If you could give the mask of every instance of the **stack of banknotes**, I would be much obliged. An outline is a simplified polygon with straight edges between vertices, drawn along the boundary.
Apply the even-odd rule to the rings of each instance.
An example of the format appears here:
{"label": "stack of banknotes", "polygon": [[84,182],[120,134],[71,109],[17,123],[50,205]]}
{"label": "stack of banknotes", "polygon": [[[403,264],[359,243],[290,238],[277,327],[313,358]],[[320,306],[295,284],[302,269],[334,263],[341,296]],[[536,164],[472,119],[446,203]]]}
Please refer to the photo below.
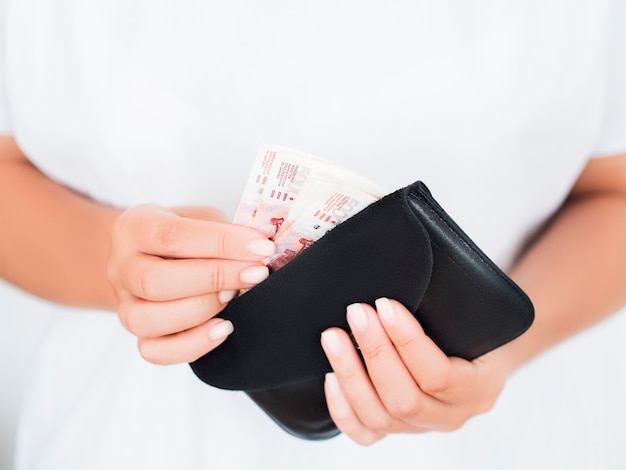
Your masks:
{"label": "stack of banknotes", "polygon": [[259,149],[233,220],[237,224],[254,228],[275,242],[277,248],[275,254],[265,261],[272,273],[287,263],[333,228],[386,194],[386,190],[374,182],[340,165],[313,155],[271,144],[263,144]]}

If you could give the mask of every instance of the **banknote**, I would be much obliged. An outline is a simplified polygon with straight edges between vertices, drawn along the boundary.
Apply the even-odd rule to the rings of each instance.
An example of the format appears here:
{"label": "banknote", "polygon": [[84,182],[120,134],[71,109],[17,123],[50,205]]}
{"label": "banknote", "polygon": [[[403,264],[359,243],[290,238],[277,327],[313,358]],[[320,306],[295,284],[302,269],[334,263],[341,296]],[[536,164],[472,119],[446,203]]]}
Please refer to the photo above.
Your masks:
{"label": "banknote", "polygon": [[277,247],[276,254],[265,260],[271,271],[279,269],[330,230],[387,193],[382,186],[340,165],[317,156],[280,146],[266,143],[261,145],[254,161],[233,220],[237,224],[254,228],[274,241]]}
{"label": "banknote", "polygon": [[266,261],[271,273],[286,264],[332,229],[380,198],[381,194],[368,192],[350,184],[315,178],[310,178],[303,187],[301,198],[293,205],[278,233],[274,238],[277,253]]}
{"label": "banknote", "polygon": [[263,144],[258,152],[235,215],[234,223],[253,227],[271,239],[277,235],[291,207],[298,198],[305,182],[311,178],[321,178],[329,180],[350,182],[372,193],[380,193],[385,191],[381,186],[332,161],[291,149],[271,144]]}
{"label": "banknote", "polygon": [[[283,190],[275,191],[274,195],[265,197],[279,202],[283,199],[283,203],[288,204],[299,182],[306,178],[306,170],[301,170],[297,181],[288,181],[293,175],[293,169],[285,168],[285,159],[291,157],[294,162],[302,160],[309,161],[311,166],[322,159],[314,156],[305,154],[296,150],[272,144],[265,143],[260,146],[250,172],[242,195],[234,217],[233,222],[237,224],[251,227],[262,200],[262,196],[266,188],[274,187],[281,184],[289,184],[291,192]],[[282,163],[283,168],[275,170]],[[278,178],[278,182],[272,180]]]}
{"label": "banknote", "polygon": [[268,176],[276,157],[277,150],[273,149],[266,145],[262,145],[258,152],[253,164],[233,219],[233,223],[244,226],[251,227],[265,186],[267,182]]}

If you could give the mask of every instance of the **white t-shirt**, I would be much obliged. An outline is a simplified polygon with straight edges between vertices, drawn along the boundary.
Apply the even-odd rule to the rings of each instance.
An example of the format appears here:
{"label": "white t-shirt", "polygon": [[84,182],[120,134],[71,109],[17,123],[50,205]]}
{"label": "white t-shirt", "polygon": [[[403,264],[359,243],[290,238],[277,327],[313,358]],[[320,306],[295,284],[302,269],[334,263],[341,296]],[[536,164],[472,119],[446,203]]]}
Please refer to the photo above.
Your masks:
{"label": "white t-shirt", "polygon": [[[4,46],[0,82],[0,131],[13,134],[31,161],[52,178],[99,201],[122,207],[150,201],[164,205],[208,204],[233,213],[258,146],[264,140],[321,155],[356,170],[393,190],[422,178],[445,208],[490,256],[505,268],[526,238],[558,208],[589,156],[626,151],[626,62],[624,2],[617,0],[392,2],[323,0],[309,3],[239,0],[224,2],[181,1],[5,0]],[[579,454],[553,455],[547,431],[552,422],[570,414],[546,388],[563,386],[557,373],[534,365],[514,378],[494,411],[471,421],[457,433],[389,437],[369,449],[358,447],[342,436],[326,442],[303,442],[283,433],[244,394],[213,389],[197,380],[186,365],[159,368],[141,360],[134,339],[111,313],[79,311],[61,308],[45,340],[23,417],[18,448],[18,469],[257,468],[393,468],[524,468],[541,455],[541,462],[584,464]],[[584,455],[596,464],[603,457],[602,436],[587,429],[603,425],[597,408],[578,403],[577,419],[587,421],[570,436],[575,447],[597,446]],[[594,360],[579,353],[576,361]]]}

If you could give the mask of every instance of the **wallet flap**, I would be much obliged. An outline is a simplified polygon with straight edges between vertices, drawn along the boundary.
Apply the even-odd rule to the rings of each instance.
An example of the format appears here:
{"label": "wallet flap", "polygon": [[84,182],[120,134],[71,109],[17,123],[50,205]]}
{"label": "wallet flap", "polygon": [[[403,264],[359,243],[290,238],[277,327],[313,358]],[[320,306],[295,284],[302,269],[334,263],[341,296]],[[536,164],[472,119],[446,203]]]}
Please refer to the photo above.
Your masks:
{"label": "wallet flap", "polygon": [[433,264],[430,240],[426,230],[409,206],[408,187],[401,189],[374,203],[332,230],[292,261],[274,273],[263,282],[229,303],[219,316],[232,322],[235,330],[221,346],[191,364],[194,373],[204,382],[220,388],[251,391],[274,388],[322,376],[331,369],[320,345],[320,335],[328,327],[338,327],[349,330],[346,318],[346,307],[353,302],[373,303],[379,297],[395,298],[413,312],[417,309],[429,283]]}

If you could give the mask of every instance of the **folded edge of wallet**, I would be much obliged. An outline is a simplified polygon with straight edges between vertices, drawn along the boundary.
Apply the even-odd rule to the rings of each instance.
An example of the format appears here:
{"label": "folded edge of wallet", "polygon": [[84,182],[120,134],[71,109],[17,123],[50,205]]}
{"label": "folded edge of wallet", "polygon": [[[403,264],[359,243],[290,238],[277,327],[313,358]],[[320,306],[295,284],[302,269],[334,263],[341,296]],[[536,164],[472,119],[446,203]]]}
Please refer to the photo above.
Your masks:
{"label": "folded edge of wallet", "polygon": [[429,286],[416,312],[417,317],[427,333],[446,354],[471,360],[510,341],[528,329],[534,318],[534,308],[529,298],[472,240],[454,221],[436,201],[422,181],[409,186],[408,196],[411,209],[415,212],[428,232],[431,240],[433,255],[433,269]]}

